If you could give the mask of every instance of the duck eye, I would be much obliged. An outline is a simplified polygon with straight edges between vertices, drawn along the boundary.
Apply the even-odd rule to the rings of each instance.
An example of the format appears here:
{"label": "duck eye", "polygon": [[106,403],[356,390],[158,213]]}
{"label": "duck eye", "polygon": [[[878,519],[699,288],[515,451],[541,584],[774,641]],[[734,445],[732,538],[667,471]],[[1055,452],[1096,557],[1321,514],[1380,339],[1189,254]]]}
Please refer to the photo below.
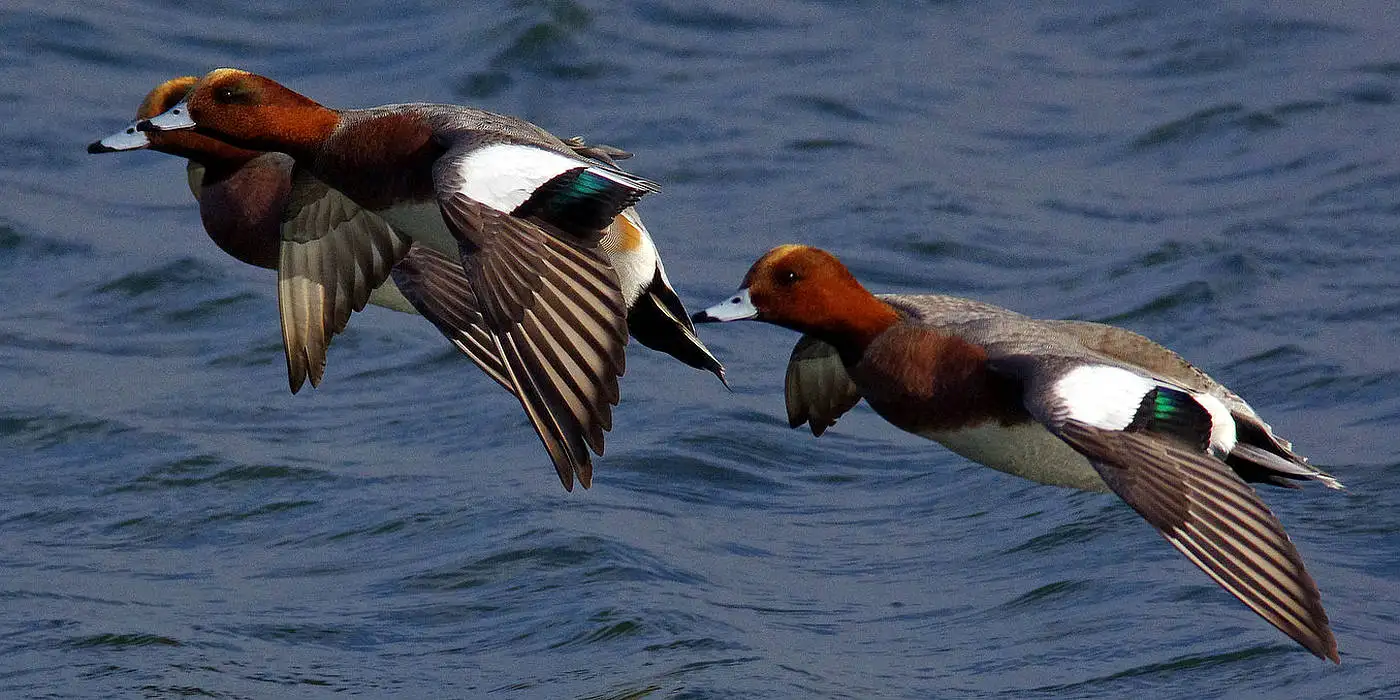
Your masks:
{"label": "duck eye", "polygon": [[796,271],[790,269],[779,272],[778,277],[779,284],[783,286],[791,286],[800,280],[800,277]]}
{"label": "duck eye", "polygon": [[226,88],[220,88],[215,91],[215,99],[222,103],[230,103],[234,101],[235,97],[235,91],[231,88],[224,87]]}

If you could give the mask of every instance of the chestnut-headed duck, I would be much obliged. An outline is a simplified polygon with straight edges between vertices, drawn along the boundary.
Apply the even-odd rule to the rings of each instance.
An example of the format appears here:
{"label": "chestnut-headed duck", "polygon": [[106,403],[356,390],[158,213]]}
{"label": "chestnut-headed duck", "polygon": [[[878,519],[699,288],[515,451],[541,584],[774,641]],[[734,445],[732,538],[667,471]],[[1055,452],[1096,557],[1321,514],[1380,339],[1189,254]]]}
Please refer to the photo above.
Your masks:
{"label": "chestnut-headed duck", "polygon": [[[267,269],[277,270],[281,263],[283,217],[301,213],[291,210],[293,161],[288,155],[242,149],[192,131],[168,132],[142,132],[135,128],[139,121],[162,113],[179,102],[199,78],[189,76],[173,78],[155,87],[138,106],[137,117],[127,128],[88,145],[89,154],[148,149],[187,158],[188,184],[200,207],[201,220],[210,238],[223,250],[240,261]],[[367,303],[426,317],[457,347],[495,381],[510,388],[490,337],[483,329],[464,272],[454,256],[448,257],[426,246],[413,245],[393,268],[390,278],[369,290],[363,288],[318,299],[319,308],[301,308],[289,315],[283,307],[282,326],[290,389],[295,394],[308,379],[314,387],[320,384],[331,336],[344,329],[352,309],[358,311]],[[335,203],[345,214],[334,226],[386,226],[383,222],[343,198]],[[283,279],[283,285],[298,281]]]}
{"label": "chestnut-headed duck", "polygon": [[1157,529],[1162,536],[1226,590],[1315,655],[1338,662],[1337,646],[1315,583],[1281,524],[1246,481],[1288,486],[1297,481],[1317,481],[1339,490],[1338,480],[1310,466],[1238,396],[1165,347],[1131,331],[1092,322],[1036,320],[990,304],[948,296],[871,294],[832,253],[806,246],[784,245],[769,251],[752,266],[735,296],[694,315],[697,322],[760,320],[804,333],[792,353],[786,376],[786,403],[791,426],[809,425],[817,436],[862,399],[894,426],[938,442],[962,456],[995,469],[1044,483],[1116,494]]}
{"label": "chestnut-headed duck", "polygon": [[577,479],[586,487],[591,483],[591,450],[601,455],[625,364],[624,350],[629,332],[641,342],[723,378],[723,368],[698,339],[687,313],[671,288],[648,232],[630,207],[656,185],[624,172],[601,153],[582,153],[537,126],[516,118],[455,105],[405,104],[358,110],[331,110],[267,78],[234,69],[216,69],[200,80],[180,104],[137,125],[141,131],[191,129],[243,148],[288,153],[303,171],[389,222],[391,228],[355,238],[301,234],[283,242],[305,251],[300,263],[280,271],[331,288],[343,277],[376,278],[375,260],[394,257],[408,241],[426,245],[448,255],[459,255],[499,358],[534,429],[540,435],[566,489]]}

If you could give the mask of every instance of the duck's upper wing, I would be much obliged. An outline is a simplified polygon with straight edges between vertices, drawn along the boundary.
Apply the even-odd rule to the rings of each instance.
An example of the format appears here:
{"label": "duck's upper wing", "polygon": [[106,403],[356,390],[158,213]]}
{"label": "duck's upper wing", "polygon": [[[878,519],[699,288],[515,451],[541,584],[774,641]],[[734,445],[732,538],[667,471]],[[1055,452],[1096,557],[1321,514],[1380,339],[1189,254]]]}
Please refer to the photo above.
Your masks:
{"label": "duck's upper wing", "polygon": [[611,406],[619,402],[618,378],[625,369],[624,351],[627,340],[625,309],[614,272],[595,250],[568,240],[568,236],[540,222],[515,217],[455,194],[439,202],[444,218],[462,243],[462,262],[479,302],[485,328],[522,405],[545,446],[566,489],[571,489],[575,475],[586,488],[591,482],[591,461],[588,448],[599,454],[604,450],[603,432],[611,428]]}
{"label": "duck's upper wing", "polygon": [[[594,247],[615,218],[647,194],[658,191],[658,185],[619,169],[609,161],[582,157],[548,134],[531,135],[507,126],[517,119],[499,123],[470,121],[440,128],[438,136],[448,150],[436,160],[433,170],[434,185],[440,202],[458,195],[514,217],[542,221],[575,243]],[[487,114],[469,110],[467,115],[484,119]],[[503,115],[488,115],[500,121]]]}
{"label": "duck's upper wing", "polygon": [[352,312],[361,311],[375,288],[386,282],[394,265],[408,253],[411,242],[378,217],[299,168],[293,173],[291,194],[283,218],[278,274],[278,298],[290,389],[295,394],[308,378],[313,386],[319,385],[324,370],[330,337],[344,329]]}
{"label": "duck's upper wing", "polygon": [[1074,320],[1043,320],[1038,323],[1073,337],[1087,348],[1107,356],[1136,365],[1144,370],[1195,391],[1209,391],[1219,385],[1206,374],[1175,352],[1136,332],[1111,325],[1088,321]]}
{"label": "duck's upper wing", "polygon": [[597,248],[606,227],[624,210],[657,187],[601,162],[581,160],[570,151],[520,140],[522,135],[470,127],[487,117],[470,114],[454,117],[460,124],[439,133],[449,149],[435,164],[434,179],[439,208],[447,227],[459,243],[463,265],[504,368],[531,423],[544,444],[566,489],[571,489],[575,478],[588,488],[592,470],[590,450],[602,455],[605,431],[611,428],[611,407],[619,401],[618,378],[625,371],[626,309],[616,273]]}
{"label": "duck's upper wing", "polygon": [[814,436],[819,436],[861,400],[862,396],[847,372],[836,349],[832,346],[809,335],[803,335],[794,346],[787,368],[785,382],[785,399],[790,426],[796,428],[807,422]]}
{"label": "duck's upper wing", "polygon": [[[1071,344],[1060,354],[1052,336],[986,344],[992,369],[1014,377],[1024,387],[1023,398],[1030,415],[1088,459],[1111,489],[1156,528],[1164,538],[1233,595],[1273,625],[1318,656],[1337,661],[1337,647],[1316,585],[1279,521],[1252,489],[1221,459],[1235,444],[1234,424],[1224,403],[1213,397],[1165,382],[1112,359],[1075,353]],[[1021,352],[1022,343],[1037,347],[1036,353]]]}
{"label": "duck's upper wing", "polygon": [[1038,321],[1071,336],[1091,351],[1132,365],[1160,378],[1196,392],[1207,393],[1221,400],[1233,416],[1238,433],[1236,445],[1227,461],[1244,479],[1292,488],[1300,481],[1318,481],[1333,489],[1343,489],[1340,480],[1308,464],[1307,459],[1293,451],[1291,443],[1275,434],[1271,426],[1263,420],[1247,402],[1175,352],[1138,333],[1106,324],[1074,320]]}

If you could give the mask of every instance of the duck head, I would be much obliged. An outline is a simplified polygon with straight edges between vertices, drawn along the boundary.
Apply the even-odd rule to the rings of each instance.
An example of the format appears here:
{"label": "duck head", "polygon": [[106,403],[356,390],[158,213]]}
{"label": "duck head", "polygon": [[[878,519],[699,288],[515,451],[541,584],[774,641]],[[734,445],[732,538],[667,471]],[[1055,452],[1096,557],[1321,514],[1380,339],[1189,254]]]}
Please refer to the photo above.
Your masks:
{"label": "duck head", "polygon": [[285,152],[295,156],[313,149],[326,138],[339,122],[338,113],[263,76],[232,68],[222,68],[212,71],[198,81],[178,103],[161,113],[137,123],[138,131],[160,132],[192,129],[231,144],[252,150]]}

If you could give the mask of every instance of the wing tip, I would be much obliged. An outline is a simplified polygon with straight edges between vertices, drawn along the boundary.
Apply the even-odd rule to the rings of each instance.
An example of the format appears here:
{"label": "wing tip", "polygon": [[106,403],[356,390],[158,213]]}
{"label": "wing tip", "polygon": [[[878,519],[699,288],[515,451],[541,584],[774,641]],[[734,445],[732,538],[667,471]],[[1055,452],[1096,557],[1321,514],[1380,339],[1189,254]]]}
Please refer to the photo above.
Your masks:
{"label": "wing tip", "polygon": [[1348,491],[1348,487],[1338,478],[1328,473],[1318,470],[1317,474],[1313,478],[1320,482],[1328,489],[1339,491]]}
{"label": "wing tip", "polygon": [[586,459],[581,463],[576,464],[569,461],[555,461],[554,465],[562,486],[566,492],[573,493],[575,481],[584,489],[590,489],[592,484],[592,464],[590,459]]}
{"label": "wing tip", "polygon": [[1289,635],[1295,642],[1304,647],[1307,651],[1320,659],[1340,666],[1340,659],[1337,640],[1331,629],[1324,612],[1318,627],[1305,630],[1309,633],[1306,637]]}
{"label": "wing tip", "polygon": [[826,431],[826,430],[834,425],[836,421],[824,421],[819,419],[815,416],[804,413],[799,414],[795,413],[789,413],[789,427],[792,429],[800,429],[804,424],[807,425],[814,437],[821,437]]}
{"label": "wing tip", "polygon": [[[1184,495],[1177,512],[1159,513],[1160,501],[1133,495],[1132,481],[1123,481],[1099,466],[1114,461],[1104,440],[1106,431],[1071,420],[1059,429],[1060,437],[1089,458],[1115,492],[1157,529],[1158,533],[1227,592],[1274,627],[1317,657],[1340,664],[1336,641],[1318,589],[1300,555],[1282,525],[1256,492],[1225,463],[1175,443],[1141,433],[1118,433],[1115,440],[1160,452],[1162,458],[1183,468],[1173,476],[1141,474],[1142,484],[1156,483],[1155,490],[1180,482]],[[1239,514],[1227,522],[1238,522],[1242,532],[1258,526],[1277,535],[1277,540],[1257,553],[1290,579],[1280,582],[1258,566],[1245,566],[1244,553],[1234,553],[1236,545],[1242,547],[1248,539],[1231,530],[1214,531],[1226,511]],[[1219,508],[1209,505],[1216,501],[1226,505]],[[1203,522],[1209,525],[1206,530],[1197,530]]]}
{"label": "wing tip", "polygon": [[1318,655],[1326,660],[1330,661],[1336,665],[1340,665],[1340,660],[1338,646],[1335,637],[1331,636],[1329,631],[1329,636],[1327,640],[1327,645],[1324,649],[1324,653]]}
{"label": "wing tip", "polygon": [[[295,395],[305,386],[308,380],[308,373],[307,368],[291,347],[287,346],[284,354],[286,361],[288,384],[291,394]],[[313,389],[319,382],[319,378],[310,378]]]}

